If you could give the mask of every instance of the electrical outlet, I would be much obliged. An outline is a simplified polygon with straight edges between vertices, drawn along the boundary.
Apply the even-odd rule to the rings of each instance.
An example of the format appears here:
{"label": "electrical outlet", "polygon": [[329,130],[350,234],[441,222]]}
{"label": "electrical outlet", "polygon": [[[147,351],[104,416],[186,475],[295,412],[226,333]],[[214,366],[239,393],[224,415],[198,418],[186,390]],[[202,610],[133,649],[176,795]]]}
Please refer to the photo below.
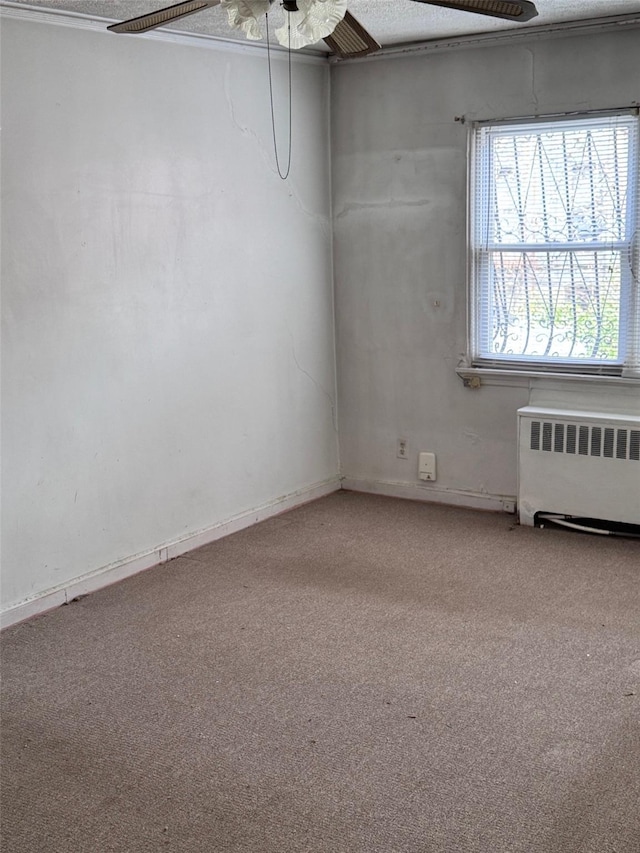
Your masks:
{"label": "electrical outlet", "polygon": [[408,459],[407,444],[407,440],[403,438],[399,438],[397,441],[397,457],[403,459]]}
{"label": "electrical outlet", "polygon": [[427,481],[436,481],[436,457],[434,453],[426,452],[420,452],[418,462],[418,473],[419,479]]}

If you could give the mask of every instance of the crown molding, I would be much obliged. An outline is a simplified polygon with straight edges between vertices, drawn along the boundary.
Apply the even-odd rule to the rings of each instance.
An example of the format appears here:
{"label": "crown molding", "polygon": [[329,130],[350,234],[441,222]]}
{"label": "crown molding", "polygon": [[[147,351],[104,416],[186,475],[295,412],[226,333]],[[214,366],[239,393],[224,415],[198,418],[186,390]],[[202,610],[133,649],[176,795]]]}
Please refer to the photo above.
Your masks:
{"label": "crown molding", "polygon": [[[292,55],[294,62],[317,64],[335,64],[369,62],[382,59],[403,58],[437,52],[494,46],[565,36],[590,34],[636,28],[640,27],[640,13],[537,26],[527,26],[520,29],[485,33],[390,46],[368,56],[352,58],[342,58],[319,51],[305,49],[297,51]],[[0,0],[0,17],[85,29],[112,35],[106,28],[116,20],[91,15]],[[171,43],[238,53],[267,53],[266,43],[234,40],[200,33],[190,33],[163,27],[134,37]],[[270,45],[271,54],[277,60],[288,56],[288,50],[279,45]]]}
{"label": "crown molding", "polygon": [[[10,19],[61,26],[103,33],[112,38],[116,35],[121,39],[123,34],[115,34],[108,31],[106,27],[116,20],[57,9],[52,9],[0,0],[0,17]],[[236,41],[206,34],[182,32],[168,28],[159,28],[146,33],[136,34],[135,38],[236,53],[267,54],[267,47],[265,43],[246,41]],[[291,54],[294,62],[309,64],[327,64],[327,54],[317,51],[303,49]],[[279,60],[288,58],[288,50],[278,45],[269,45],[272,58]],[[126,34],[124,38],[133,38]]]}
{"label": "crown molding", "polygon": [[517,43],[564,36],[589,34],[636,28],[640,27],[640,13],[632,13],[611,17],[604,17],[536,26],[525,26],[516,30],[508,30],[404,44],[390,46],[368,56],[351,58],[342,58],[332,55],[327,60],[332,64],[376,61],[381,59],[404,58],[438,52]]}

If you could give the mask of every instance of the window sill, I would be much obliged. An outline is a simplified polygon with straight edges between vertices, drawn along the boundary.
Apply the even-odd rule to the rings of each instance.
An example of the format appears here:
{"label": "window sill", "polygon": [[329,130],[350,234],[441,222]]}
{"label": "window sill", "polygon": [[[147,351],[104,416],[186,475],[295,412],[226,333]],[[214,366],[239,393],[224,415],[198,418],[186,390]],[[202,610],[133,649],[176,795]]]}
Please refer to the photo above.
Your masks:
{"label": "window sill", "polygon": [[474,367],[457,367],[456,371],[466,387],[476,389],[485,386],[502,386],[531,388],[541,388],[548,384],[551,387],[559,387],[559,383],[571,384],[574,388],[577,384],[583,385],[608,387],[619,386],[628,388],[640,386],[640,377],[628,377],[586,374],[517,370]]}

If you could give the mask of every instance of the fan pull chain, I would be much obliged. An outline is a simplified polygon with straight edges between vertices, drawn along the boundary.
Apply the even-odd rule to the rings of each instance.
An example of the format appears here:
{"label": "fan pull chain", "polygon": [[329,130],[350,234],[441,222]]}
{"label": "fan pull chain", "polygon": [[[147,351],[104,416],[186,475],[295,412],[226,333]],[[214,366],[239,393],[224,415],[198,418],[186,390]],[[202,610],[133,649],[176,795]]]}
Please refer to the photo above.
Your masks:
{"label": "fan pull chain", "polygon": [[275,117],[273,97],[273,88],[269,31],[268,11],[265,15],[266,21],[267,50],[268,58],[269,84],[270,98],[271,118],[274,148],[277,169],[279,176],[282,180],[286,180],[290,174],[292,151],[292,70],[291,47],[291,27],[290,18],[288,15],[288,36],[289,40],[288,51],[288,77],[289,99],[289,133],[288,156],[287,167],[285,172],[282,171],[279,159],[275,125]]}

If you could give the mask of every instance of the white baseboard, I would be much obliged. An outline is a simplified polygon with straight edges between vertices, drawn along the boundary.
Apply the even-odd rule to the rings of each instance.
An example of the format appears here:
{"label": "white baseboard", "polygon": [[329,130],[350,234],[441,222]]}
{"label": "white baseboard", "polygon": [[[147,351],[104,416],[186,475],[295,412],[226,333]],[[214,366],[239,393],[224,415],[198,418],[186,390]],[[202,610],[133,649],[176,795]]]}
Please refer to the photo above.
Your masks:
{"label": "white baseboard", "polygon": [[87,594],[180,556],[195,549],[310,501],[317,499],[340,489],[341,485],[338,477],[297,491],[200,531],[171,542],[166,543],[150,551],[124,559],[67,582],[55,588],[45,591],[0,611],[0,627],[5,628],[69,602],[78,596]]}
{"label": "white baseboard", "polygon": [[381,480],[369,480],[345,477],[342,481],[342,488],[346,490],[421,501],[439,503],[470,508],[513,513],[515,509],[516,498],[514,496],[494,495],[483,493],[442,488],[432,484],[425,485]]}

